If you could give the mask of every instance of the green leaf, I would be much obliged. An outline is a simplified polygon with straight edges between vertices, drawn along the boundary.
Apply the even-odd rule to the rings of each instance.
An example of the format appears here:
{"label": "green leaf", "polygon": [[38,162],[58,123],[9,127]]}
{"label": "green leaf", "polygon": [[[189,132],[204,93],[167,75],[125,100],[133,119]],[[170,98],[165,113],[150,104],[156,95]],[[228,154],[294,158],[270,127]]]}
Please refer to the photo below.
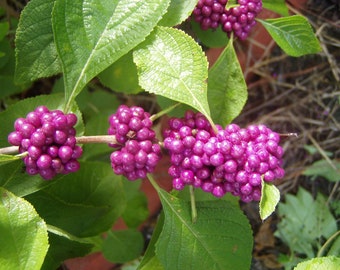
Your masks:
{"label": "green leaf", "polygon": [[4,39],[4,37],[8,34],[9,28],[9,23],[7,22],[1,22],[0,25],[0,41]]}
{"label": "green leaf", "polygon": [[[309,153],[307,154],[313,155],[317,153],[321,153],[320,152],[315,146],[311,145],[305,145],[303,146],[304,150],[305,150]],[[324,154],[328,156],[328,157],[332,157],[333,155],[333,153],[329,151],[324,151]]]}
{"label": "green leaf", "polygon": [[0,99],[2,99],[5,97],[7,97],[13,95],[13,94],[21,92],[23,89],[22,87],[15,84],[13,80],[13,76],[12,74],[10,75],[0,75],[0,82],[1,88],[0,95]]}
{"label": "green leaf", "polygon": [[147,198],[144,192],[140,190],[141,181],[136,181],[132,182],[128,181],[124,181],[123,183],[125,191],[127,203],[125,210],[122,215],[122,217],[126,225],[130,228],[137,228],[143,222],[148,218],[149,214],[147,202]]}
{"label": "green leaf", "polygon": [[262,0],[263,6],[265,8],[275,12],[281,15],[285,16],[289,16],[289,12],[285,2],[285,0]]}
{"label": "green leaf", "polygon": [[262,220],[264,220],[270,216],[275,210],[276,207],[280,200],[280,192],[276,187],[276,186],[270,183],[264,182],[262,178],[261,199],[259,204],[260,216]]}
{"label": "green leaf", "polygon": [[81,168],[78,172],[65,176],[57,181],[52,185],[45,189],[30,195],[26,197],[34,206],[47,223],[63,230],[78,237],[87,237],[96,235],[110,229],[115,220],[121,215],[125,207],[125,198],[120,177],[116,177],[113,173],[109,162],[104,163],[96,162],[81,162]]}
{"label": "green leaf", "polygon": [[239,115],[247,99],[247,86],[244,79],[243,73],[233,46],[232,40],[230,40],[229,44],[223,51],[216,62],[209,70],[208,85],[208,98],[210,106],[212,106],[219,109],[212,110],[212,117],[215,123],[219,123],[220,125],[225,126],[231,122],[235,117]]}
{"label": "green leaf", "polygon": [[156,270],[164,270],[164,268],[157,257],[155,256],[153,256],[153,257],[149,259],[145,265],[142,265],[144,266],[136,269],[140,270],[151,270],[149,269]]}
{"label": "green leaf", "polygon": [[132,55],[132,51],[123,56],[110,66],[102,72],[98,76],[101,82],[104,85],[117,92],[122,92],[126,94],[135,94],[142,91],[142,90],[138,83],[137,68],[133,60]]}
{"label": "green leaf", "polygon": [[75,98],[88,82],[97,75],[145,39],[145,37],[149,34],[165,12],[170,0],[155,0],[133,1],[126,0],[116,1],[94,0],[76,0],[72,1],[60,0],[55,3],[52,16],[53,31],[58,53],[62,63],[63,74],[64,73],[66,97],[67,103],[65,107],[67,111]]}
{"label": "green leaf", "polygon": [[70,258],[80,257],[84,256],[90,252],[93,245],[70,240],[64,237],[51,233],[49,233],[49,237],[50,247],[46,256],[41,270],[45,270],[58,269],[62,262]]}
{"label": "green leaf", "polygon": [[24,173],[23,167],[24,165],[22,160],[18,160],[10,163],[4,164],[0,167],[0,185],[13,193],[18,197],[22,197],[27,195],[38,191],[45,188],[49,185],[51,185],[51,182],[43,180],[40,176],[32,176]]}
{"label": "green leaf", "polygon": [[302,16],[298,15],[293,16],[263,20],[259,20],[262,24],[267,30],[278,45],[286,53],[291,56],[297,57],[308,54],[313,54],[319,52],[321,49],[319,42],[316,37],[311,26],[306,18]]}
{"label": "green leaf", "polygon": [[340,265],[340,259],[339,257],[331,256],[327,256],[329,257],[314,258],[310,260],[303,262],[299,263],[295,268],[294,266],[294,270],[338,270]]}
{"label": "green leaf", "polygon": [[196,223],[192,223],[190,203],[179,199],[159,189],[159,193],[165,215],[164,226],[156,245],[156,252],[157,256],[163,265],[165,269],[213,269],[249,269],[251,260],[252,248],[252,233],[247,219],[239,208],[224,200],[196,202],[198,217]]}
{"label": "green leaf", "polygon": [[329,181],[332,182],[336,182],[340,181],[340,162],[336,160],[332,160],[333,165],[335,165],[338,170],[336,170],[330,165],[328,161],[324,160],[320,160],[315,162],[310,166],[309,165],[303,173],[303,175],[312,176],[319,176],[323,177]]}
{"label": "green leaf", "polygon": [[61,72],[61,68],[53,36],[51,14],[55,0],[31,0],[26,6],[21,14],[17,31],[16,32],[16,64],[15,79],[18,83],[34,81],[39,78],[51,76]]}
{"label": "green leaf", "polygon": [[157,221],[157,223],[152,234],[151,240],[150,241],[147,247],[147,249],[137,270],[150,270],[148,269],[157,270],[164,270],[164,267],[163,267],[155,253],[156,249],[156,244],[162,231],[164,224],[164,212],[161,212]]}
{"label": "green leaf", "polygon": [[200,46],[189,36],[180,30],[166,27],[156,27],[155,31],[133,52],[134,60],[137,66],[139,77],[139,84],[148,92],[163,96],[179,102],[184,103],[196,109],[209,118],[210,118],[210,112],[207,97],[207,86],[206,81],[208,73],[208,62]]}
{"label": "green leaf", "polygon": [[187,1],[179,0],[171,0],[170,5],[167,12],[163,17],[159,23],[159,25],[163,26],[167,26],[171,27],[180,24],[190,16],[197,3],[197,0],[185,0]]}
{"label": "green leaf", "polygon": [[210,48],[216,48],[225,47],[229,43],[229,39],[227,33],[223,32],[221,26],[216,29],[212,30],[213,29],[203,30],[200,26],[200,24],[193,20],[191,20],[191,27],[195,34],[195,36],[198,40],[206,46]]}
{"label": "green leaf", "polygon": [[301,254],[305,254],[309,258],[315,257],[314,250],[319,248],[319,242],[321,237],[328,238],[337,231],[337,226],[336,221],[328,208],[326,204],[326,199],[319,193],[315,201],[310,193],[302,188],[301,187],[295,196],[288,194],[285,197],[286,203],[280,203],[278,207],[278,214],[282,217],[281,221],[278,225],[278,231],[274,234],[289,246],[292,251]]}
{"label": "green leaf", "polygon": [[46,225],[43,219],[41,219],[31,204],[25,200],[16,196],[0,186],[0,233],[1,237],[0,254],[0,269],[35,270],[39,270],[49,247],[47,231]]}
{"label": "green leaf", "polygon": [[121,103],[121,102],[114,93],[111,93],[105,90],[98,89],[96,90],[91,89],[87,89],[79,94],[76,99],[80,109],[82,112],[87,122],[93,117],[97,117],[102,116],[106,118],[105,128],[101,129],[95,128],[95,123],[91,124],[91,128],[88,127],[88,122],[86,125],[86,134],[89,135],[106,134],[108,126],[108,116],[115,112],[118,107]]}
{"label": "green leaf", "polygon": [[[62,109],[65,100],[63,94],[56,94],[54,95],[43,95],[31,98],[27,98],[20,101],[9,107],[4,111],[0,113],[0,120],[2,124],[0,131],[0,147],[5,147],[9,146],[7,139],[8,134],[14,130],[14,123],[17,118],[22,117],[26,117],[27,113],[32,112],[37,106],[44,105],[51,110]],[[78,121],[75,127],[77,131],[77,136],[81,136],[83,134],[84,126],[82,120],[82,116],[77,107],[74,103],[71,111],[77,115]]]}
{"label": "green leaf", "polygon": [[109,231],[107,237],[104,241],[102,250],[104,257],[108,260],[112,262],[119,263],[124,263],[132,260],[140,256],[142,252],[144,244],[144,240],[141,232],[130,229],[127,230]]}

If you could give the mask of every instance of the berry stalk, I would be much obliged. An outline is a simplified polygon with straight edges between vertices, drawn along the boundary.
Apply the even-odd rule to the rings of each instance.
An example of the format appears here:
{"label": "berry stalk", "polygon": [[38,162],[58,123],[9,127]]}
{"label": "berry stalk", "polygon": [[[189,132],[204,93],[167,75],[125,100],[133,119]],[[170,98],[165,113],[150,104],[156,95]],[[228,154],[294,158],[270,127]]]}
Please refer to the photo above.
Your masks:
{"label": "berry stalk", "polygon": [[[77,145],[78,144],[82,144],[99,143],[111,144],[115,144],[117,143],[116,138],[114,135],[98,135],[94,136],[85,136],[75,137]],[[10,147],[6,147],[0,148],[0,154],[5,154],[9,155],[16,154],[19,152],[19,146],[8,146]]]}
{"label": "berry stalk", "polygon": [[76,142],[79,144],[96,143],[114,144],[117,144],[116,136],[114,135],[100,135],[96,136],[84,136],[76,137]]}
{"label": "berry stalk", "polygon": [[19,147],[17,146],[12,146],[8,147],[0,148],[0,154],[8,154],[6,155],[16,154],[18,153]]}

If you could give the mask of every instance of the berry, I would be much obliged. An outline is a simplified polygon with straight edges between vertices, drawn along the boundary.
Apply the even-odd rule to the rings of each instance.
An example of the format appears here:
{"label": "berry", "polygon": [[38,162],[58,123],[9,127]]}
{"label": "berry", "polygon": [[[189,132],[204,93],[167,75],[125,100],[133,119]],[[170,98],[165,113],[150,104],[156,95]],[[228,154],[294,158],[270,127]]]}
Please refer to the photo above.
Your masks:
{"label": "berry", "polygon": [[82,154],[82,148],[76,145],[75,130],[73,127],[77,122],[77,117],[74,113],[65,114],[59,110],[50,111],[46,106],[39,106],[33,111],[28,113],[25,118],[19,118],[15,121],[14,126],[15,131],[11,132],[8,136],[8,142],[13,145],[19,146],[19,153],[27,152],[27,156],[23,159],[26,166],[26,172],[31,175],[41,174],[39,175],[46,180],[50,180],[58,173],[64,174],[77,171],[79,168],[79,164],[77,160]]}
{"label": "berry", "polygon": [[[147,173],[153,172],[157,164],[161,157],[161,149],[156,140],[155,133],[151,128],[152,124],[149,113],[145,112],[142,108],[136,106],[130,107],[124,105],[120,105],[116,112],[109,117],[109,122],[110,126],[108,130],[108,135],[115,135],[117,143],[115,144],[110,144],[111,147],[118,148],[110,155],[111,165],[113,170],[116,174],[125,176],[130,181],[146,177]],[[169,141],[168,143],[173,143]]]}
{"label": "berry", "polygon": [[261,197],[261,191],[262,179],[266,182],[271,182],[284,176],[284,171],[281,167],[282,163],[282,147],[279,146],[279,135],[263,125],[252,125],[247,128],[241,128],[234,124],[230,124],[223,129],[217,125],[218,132],[215,134],[206,118],[201,114],[188,111],[182,119],[174,118],[170,119],[169,125],[169,129],[164,131],[164,146],[169,152],[171,165],[168,172],[173,179],[173,188],[179,190],[183,189],[185,185],[192,185],[197,188],[201,188],[204,192],[209,192],[216,197],[222,197],[225,193],[229,192],[235,196],[239,196],[242,201],[247,202],[254,200],[258,201]]}
{"label": "berry", "polygon": [[192,15],[195,21],[199,23],[201,28],[204,30],[211,29],[215,29],[221,26],[222,30],[229,35],[232,31],[239,39],[243,40],[246,39],[251,29],[256,23],[255,19],[257,15],[262,9],[262,0],[237,0],[238,5],[227,9],[226,10],[227,0],[199,0],[194,10]]}

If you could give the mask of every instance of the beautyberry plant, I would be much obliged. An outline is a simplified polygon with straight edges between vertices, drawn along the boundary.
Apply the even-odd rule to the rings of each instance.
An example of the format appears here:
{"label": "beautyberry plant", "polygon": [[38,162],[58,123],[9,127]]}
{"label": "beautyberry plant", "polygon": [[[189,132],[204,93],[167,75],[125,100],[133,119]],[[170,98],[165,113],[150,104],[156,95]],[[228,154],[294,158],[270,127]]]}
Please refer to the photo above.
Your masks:
{"label": "beautyberry plant", "polygon": [[[101,251],[107,260],[121,264],[134,262],[139,270],[158,269],[213,269],[250,269],[254,238],[250,226],[237,201],[246,202],[259,201],[260,218],[265,219],[274,211],[280,195],[274,183],[284,176],[283,148],[279,145],[281,136],[264,124],[251,124],[242,129],[232,121],[240,114],[247,99],[247,87],[233,44],[235,37],[242,41],[248,37],[255,22],[260,22],[286,54],[297,56],[317,52],[321,49],[306,18],[300,15],[289,16],[285,1],[251,0],[189,0],[185,1],[169,0],[118,1],[98,0],[32,0],[23,9],[17,24],[0,25],[0,41],[4,35],[10,49],[14,43],[16,53],[0,52],[0,64],[15,55],[15,73],[13,78],[22,93],[7,91],[1,92],[0,167],[0,239],[5,245],[0,246],[0,269],[57,269],[67,258],[85,256],[94,250]],[[148,218],[147,197],[138,190],[142,181],[149,181],[157,192],[163,208],[151,239],[145,251],[143,234],[139,230]],[[218,60],[210,67],[199,40],[209,40],[211,36],[222,32],[226,44]],[[52,86],[45,95],[34,96],[40,84],[31,83],[44,79]],[[283,16],[275,19],[257,19],[263,7]],[[123,219],[126,229],[119,232],[111,229],[119,218]],[[195,21],[202,29],[186,32],[187,26]],[[154,173],[160,161],[168,166],[164,172]],[[170,183],[170,189],[160,187],[157,180]],[[8,36],[2,34],[10,25],[18,25],[15,29],[8,30]],[[140,103],[130,96],[141,92]],[[30,84],[36,90],[28,91]]]}

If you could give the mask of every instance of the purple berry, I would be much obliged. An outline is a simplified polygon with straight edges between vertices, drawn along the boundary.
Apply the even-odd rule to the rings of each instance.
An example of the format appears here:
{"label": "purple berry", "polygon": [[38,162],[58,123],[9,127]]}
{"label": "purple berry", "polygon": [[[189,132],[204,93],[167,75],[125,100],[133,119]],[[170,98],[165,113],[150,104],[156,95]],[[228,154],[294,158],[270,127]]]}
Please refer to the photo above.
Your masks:
{"label": "purple berry", "polygon": [[[19,153],[26,151],[28,155],[23,159],[26,166],[26,172],[31,175],[39,173],[44,180],[50,180],[58,173],[65,173],[63,162],[69,161],[71,157],[78,158],[82,155],[82,150],[80,146],[76,146],[75,131],[73,127],[77,121],[77,116],[71,113],[66,115],[60,110],[49,111],[48,107],[42,106],[38,106],[33,112],[29,112],[25,118],[19,118],[14,122],[15,133],[12,132],[7,138],[11,144],[19,146]],[[60,153],[61,159],[57,158]]]}
{"label": "purple berry", "polygon": [[71,173],[75,172],[79,170],[80,166],[79,162],[75,159],[72,159],[68,161],[64,166],[65,170],[67,173]]}
{"label": "purple berry", "polygon": [[41,155],[37,161],[37,163],[36,163],[38,168],[41,169],[46,169],[50,168],[52,163],[52,159],[49,155],[45,154],[44,154],[42,155]]}
{"label": "purple berry", "polygon": [[21,142],[23,138],[20,132],[16,131],[11,132],[8,136],[8,142],[13,145],[16,146],[20,146],[21,144]]}

